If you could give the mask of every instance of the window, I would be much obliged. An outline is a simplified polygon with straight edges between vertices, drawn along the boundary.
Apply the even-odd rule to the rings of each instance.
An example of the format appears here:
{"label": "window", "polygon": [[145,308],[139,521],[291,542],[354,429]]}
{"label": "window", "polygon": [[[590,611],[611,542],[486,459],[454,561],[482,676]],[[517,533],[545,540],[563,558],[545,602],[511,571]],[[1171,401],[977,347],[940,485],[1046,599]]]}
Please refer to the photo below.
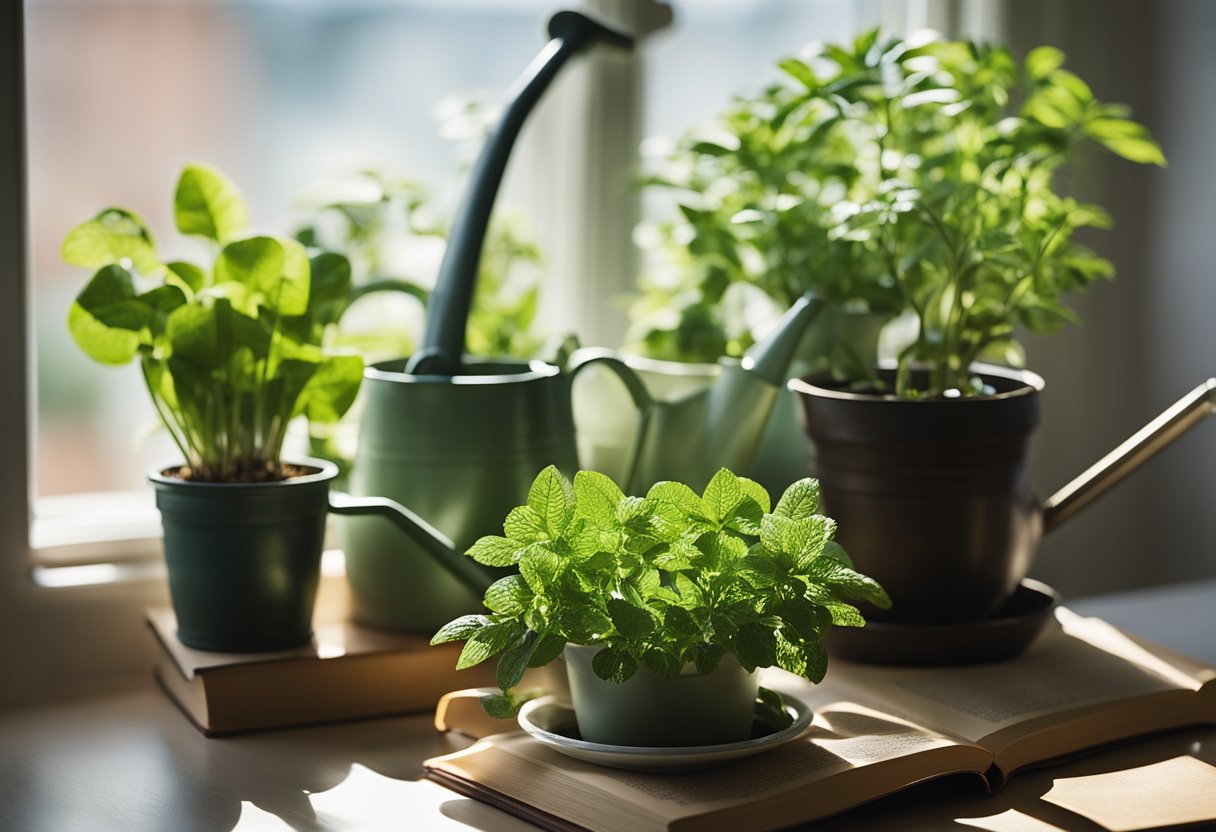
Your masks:
{"label": "window", "polygon": [[[4,411],[4,546],[6,553],[30,551],[29,513],[38,515],[31,541],[43,565],[77,567],[36,589],[29,580],[29,559],[5,557],[0,590],[22,599],[4,613],[36,627],[69,614],[83,616],[75,629],[110,646],[70,669],[53,658],[28,659],[52,675],[76,676],[119,667],[142,670],[138,606],[164,600],[164,589],[143,567],[117,568],[125,558],[155,562],[157,519],[143,481],[147,466],[174,455],[165,437],[158,437],[138,372],[94,365],[71,343],[63,320],[86,275],[59,262],[59,244],[68,228],[109,204],[125,205],[145,215],[163,251],[191,253],[170,222],[171,183],[183,163],[198,158],[222,168],[244,189],[256,227],[285,231],[298,221],[298,199],[307,187],[368,165],[421,180],[448,206],[456,193],[463,147],[440,136],[435,111],[452,92],[474,89],[500,95],[539,49],[552,0],[27,0],[5,6],[0,24],[0,261],[9,288],[0,309],[5,379],[15,393]],[[648,38],[634,56],[592,55],[566,70],[532,118],[514,155],[503,197],[531,215],[548,266],[544,302],[549,320],[578,329],[585,343],[619,344],[626,322],[614,299],[631,289],[638,268],[629,237],[638,213],[636,195],[627,184],[643,134],[673,134],[720,107],[730,94],[765,81],[777,56],[796,51],[808,40],[840,38],[881,21],[896,29],[936,23],[929,0],[699,0],[674,3],[675,25]],[[664,18],[658,0],[588,0],[589,10],[634,25],[659,25]],[[0,648],[16,657],[23,649],[13,636],[0,636]],[[61,657],[81,652],[66,636],[57,642]],[[28,215],[19,197],[28,180]]]}

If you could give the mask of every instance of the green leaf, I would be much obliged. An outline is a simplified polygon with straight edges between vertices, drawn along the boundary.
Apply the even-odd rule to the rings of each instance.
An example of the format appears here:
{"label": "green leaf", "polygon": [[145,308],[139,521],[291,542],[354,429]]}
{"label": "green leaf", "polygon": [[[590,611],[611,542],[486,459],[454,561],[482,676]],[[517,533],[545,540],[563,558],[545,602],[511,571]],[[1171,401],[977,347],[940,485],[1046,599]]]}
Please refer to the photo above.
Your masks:
{"label": "green leaf", "polygon": [[458,660],[456,670],[462,670],[480,663],[507,648],[519,635],[522,630],[522,625],[512,622],[499,622],[484,625],[471,635],[465,645]]}
{"label": "green leaf", "polygon": [[540,520],[550,537],[554,540],[560,536],[573,517],[575,505],[575,493],[571,484],[560,473],[555,466],[550,465],[539,473],[530,488],[527,501],[527,505]]}
{"label": "green leaf", "polygon": [[565,638],[556,635],[548,634],[540,637],[529,663],[529,667],[536,668],[548,665],[562,654],[567,643]]}
{"label": "green leaf", "polygon": [[768,492],[762,485],[757,482],[747,478],[739,477],[738,480],[740,487],[745,498],[751,498],[760,509],[762,514],[771,512],[771,498]]}
{"label": "green leaf", "polygon": [[66,236],[61,249],[62,260],[70,265],[93,269],[113,264],[122,265],[127,260],[131,268],[146,276],[154,276],[163,269],[157,258],[152,236],[139,214],[124,209],[111,207],[102,211],[93,218],[74,227]]}
{"label": "green leaf", "polygon": [[522,704],[514,699],[508,691],[481,696],[480,702],[485,713],[495,719],[513,719],[517,714]]}
{"label": "green leaf", "polygon": [[816,514],[819,506],[819,485],[817,480],[807,478],[798,481],[789,486],[780,499],[774,511],[776,515],[794,520],[805,520]]}
{"label": "green leaf", "polygon": [[746,670],[751,671],[755,669],[773,666],[776,662],[776,637],[773,628],[755,622],[741,626],[731,640],[734,653]]}
{"label": "green leaf", "polygon": [[323,327],[337,324],[348,304],[352,283],[352,275],[350,261],[344,256],[334,252],[322,252],[309,260],[310,283],[309,288],[307,314],[312,323]]}
{"label": "green leaf", "polygon": [[812,580],[832,587],[836,594],[849,598],[854,598],[868,601],[881,609],[888,609],[891,605],[891,601],[885,590],[873,579],[848,567],[833,559],[825,558],[817,558],[811,564],[808,573]]}
{"label": "green leaf", "polygon": [[708,484],[701,499],[702,506],[706,516],[715,521],[722,522],[728,517],[742,498],[742,489],[738,478],[726,468],[722,468],[713,477]]}
{"label": "green leaf", "polygon": [[825,677],[828,667],[828,653],[821,643],[806,646],[805,655],[805,671],[802,675],[813,683],[818,685]]}
{"label": "green leaf", "polygon": [[490,619],[483,615],[464,615],[444,625],[430,641],[431,646],[454,641],[466,640],[484,627],[490,624]]}
{"label": "green leaf", "polygon": [[823,606],[829,611],[833,626],[858,627],[864,627],[866,623],[861,613],[856,607],[841,601],[828,601]]}
{"label": "green leaf", "polygon": [[717,668],[726,651],[720,645],[702,642],[696,645],[693,650],[693,661],[701,675],[707,675]]}
{"label": "green leaf", "polygon": [[732,511],[726,522],[727,527],[743,534],[755,536],[760,534],[762,519],[764,512],[760,505],[750,496],[744,495]]}
{"label": "green leaf", "polygon": [[107,364],[120,365],[132,361],[144,339],[144,332],[152,327],[155,317],[155,311],[137,297],[132,275],[121,266],[111,265],[100,269],[77,297],[69,311],[68,322],[69,331],[77,345],[94,360]]}
{"label": "green leaf", "polygon": [[529,544],[523,551],[519,561],[520,573],[534,593],[542,595],[549,595],[564,566],[559,556],[542,543]]}
{"label": "green leaf", "polygon": [[1118,118],[1095,118],[1084,122],[1082,129],[1086,134],[1115,154],[1134,163],[1166,166],[1166,160],[1162,149],[1144,126],[1129,120]]}
{"label": "green leaf", "polygon": [[247,209],[241,196],[232,182],[216,169],[196,163],[185,166],[176,186],[174,210],[177,228],[182,233],[202,236],[222,243],[229,241],[244,231],[248,223]]}
{"label": "green leaf", "polygon": [[483,602],[487,608],[500,615],[513,616],[521,615],[530,605],[534,596],[521,575],[509,575],[494,582],[485,592]]}
{"label": "green leaf", "polygon": [[787,58],[778,61],[778,67],[787,74],[805,86],[807,90],[814,91],[818,86],[818,81],[812,69],[804,62],[795,58]]}
{"label": "green leaf", "polygon": [[612,647],[606,647],[596,653],[592,660],[592,669],[599,678],[619,684],[631,678],[637,672],[637,661],[628,652]]}
{"label": "green leaf", "polygon": [[592,471],[578,471],[575,476],[573,486],[579,513],[597,525],[608,527],[615,525],[616,508],[624,498],[624,494],[612,479],[601,473]]}
{"label": "green leaf", "polygon": [[542,520],[529,506],[521,506],[512,510],[508,515],[504,523],[504,533],[513,540],[520,543],[530,543],[548,540],[549,536],[547,529]]}
{"label": "green leaf", "polygon": [[204,271],[194,264],[183,261],[172,261],[165,264],[166,268],[192,292],[196,293],[202,290],[206,284],[206,276]]}
{"label": "green leaf", "polygon": [[663,623],[665,634],[679,641],[692,640],[700,637],[702,631],[688,611],[678,606],[670,606],[663,613]]}
{"label": "green leaf", "polygon": [[466,554],[479,563],[494,567],[505,567],[514,565],[522,551],[521,541],[495,536],[484,536],[476,541]]}
{"label": "green leaf", "polygon": [[675,506],[687,514],[702,515],[703,509],[701,500],[692,489],[686,485],[677,482],[663,481],[652,486],[647,493],[647,499],[659,502],[663,502]]}
{"label": "green leaf", "polygon": [[611,619],[606,613],[590,603],[565,601],[562,606],[560,616],[560,625],[571,641],[578,643],[586,643],[598,639],[607,633],[613,625]]}
{"label": "green leaf", "polygon": [[1032,83],[1046,79],[1050,74],[1064,63],[1065,57],[1063,52],[1057,48],[1049,46],[1040,46],[1030,51],[1025,60],[1025,65],[1027,74]]}
{"label": "green leaf", "polygon": [[505,691],[519,684],[529,664],[537,645],[537,636],[536,632],[528,631],[520,643],[504,652],[499,661],[497,668],[496,681],[499,687]]}
{"label": "green leaf", "polygon": [[257,236],[230,243],[223,248],[215,265],[215,277],[217,284],[234,283],[244,286],[253,301],[280,315],[297,316],[305,314],[308,309],[310,281],[310,266],[305,250],[299,243],[288,238]]}
{"label": "green leaf", "polygon": [[606,603],[608,613],[616,629],[624,636],[628,638],[640,638],[650,635],[654,630],[654,619],[648,611],[621,598],[609,598]]}
{"label": "green leaf", "polygon": [[642,654],[642,664],[654,675],[663,679],[672,679],[678,677],[682,669],[682,665],[678,658],[667,651],[657,647],[649,647]]}
{"label": "green leaf", "polygon": [[311,376],[301,392],[296,404],[295,414],[305,414],[310,421],[318,423],[337,423],[354,403],[363,377],[364,364],[361,354],[353,351],[335,352],[325,356],[321,364]]}

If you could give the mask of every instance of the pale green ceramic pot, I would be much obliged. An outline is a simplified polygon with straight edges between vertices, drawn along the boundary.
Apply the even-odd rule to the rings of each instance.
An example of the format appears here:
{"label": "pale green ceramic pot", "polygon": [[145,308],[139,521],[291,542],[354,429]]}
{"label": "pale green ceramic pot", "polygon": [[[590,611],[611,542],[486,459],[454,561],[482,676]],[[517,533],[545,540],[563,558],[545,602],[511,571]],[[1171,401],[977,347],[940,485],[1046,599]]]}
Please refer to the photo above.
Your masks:
{"label": "pale green ceramic pot", "polygon": [[660,678],[641,667],[630,679],[620,684],[602,680],[592,670],[592,659],[602,646],[567,645],[564,654],[571,696],[580,734],[584,740],[602,744],[641,747],[691,747],[739,742],[750,738],[759,684],[759,673],[746,671],[732,655],[726,655],[712,674],[700,675],[690,666],[691,673],[671,679]]}

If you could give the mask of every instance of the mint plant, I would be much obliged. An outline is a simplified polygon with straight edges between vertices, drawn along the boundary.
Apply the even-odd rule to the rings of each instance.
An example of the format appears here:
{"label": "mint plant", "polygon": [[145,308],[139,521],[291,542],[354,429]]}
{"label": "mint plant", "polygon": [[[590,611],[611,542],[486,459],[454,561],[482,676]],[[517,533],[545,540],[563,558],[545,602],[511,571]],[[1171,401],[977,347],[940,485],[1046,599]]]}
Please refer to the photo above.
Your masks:
{"label": "mint plant", "polygon": [[773,509],[764,487],[721,468],[700,496],[679,482],[658,482],[644,498],[625,496],[609,477],[592,471],[578,471],[572,485],[552,465],[537,475],[525,504],[510,511],[502,535],[479,539],[466,554],[484,565],[520,569],[490,586],[483,599],[490,613],[463,616],[442,627],[431,644],[465,640],[457,669],[467,668],[500,654],[496,679],[503,692],[482,701],[490,715],[507,716],[518,710],[519,698],[513,691],[527,668],[544,666],[559,656],[567,643],[603,646],[593,658],[593,670],[602,679],[622,683],[642,668],[662,678],[674,678],[689,663],[705,675],[729,652],[748,670],[776,665],[818,683],[826,673],[828,658],[821,642],[830,625],[864,626],[864,618],[852,600],[866,600],[884,609],[891,604],[884,590],[873,580],[855,571],[846,552],[833,539],[836,522],[818,513],[818,482],[807,478],[790,486]]}
{"label": "mint plant", "polygon": [[648,293],[639,310],[679,307],[677,328],[652,326],[642,335],[648,349],[737,352],[747,346],[714,336],[720,325],[719,302],[730,283],[750,282],[785,305],[808,287],[839,303],[911,313],[919,325],[914,339],[900,354],[895,393],[906,398],[983,393],[970,368],[976,359],[1021,363],[1018,329],[1047,333],[1076,318],[1061,299],[1114,272],[1112,264],[1075,239],[1077,231],[1109,227],[1106,211],[1060,192],[1060,176],[1085,144],[1095,144],[1133,163],[1165,165],[1165,156],[1145,127],[1130,119],[1127,106],[1099,101],[1081,78],[1064,68],[1064,54],[1052,47],[1035,48],[1020,64],[1005,47],[954,40],[901,39],[870,30],[850,44],[824,46],[817,54],[780,61],[781,81],[729,105],[712,129],[688,136],[648,182],[676,195],[681,217],[665,227],[664,240],[685,272],[682,280]]}
{"label": "mint plant", "polygon": [[251,482],[283,479],[281,452],[289,421],[300,414],[319,422],[334,422],[351,406],[362,380],[363,360],[357,352],[328,347],[334,325],[348,302],[351,270],[346,257],[330,252],[312,252],[291,238],[249,234],[247,208],[235,186],[218,171],[194,163],[185,167],[176,185],[174,215],[179,232],[204,239],[215,258],[205,265],[162,258],[142,217],[124,208],[108,208],[69,231],[61,250],[68,264],[96,270],[69,310],[67,327],[82,350],[99,363],[121,366],[137,359],[157,413],[185,459],[182,478],[211,482]]}

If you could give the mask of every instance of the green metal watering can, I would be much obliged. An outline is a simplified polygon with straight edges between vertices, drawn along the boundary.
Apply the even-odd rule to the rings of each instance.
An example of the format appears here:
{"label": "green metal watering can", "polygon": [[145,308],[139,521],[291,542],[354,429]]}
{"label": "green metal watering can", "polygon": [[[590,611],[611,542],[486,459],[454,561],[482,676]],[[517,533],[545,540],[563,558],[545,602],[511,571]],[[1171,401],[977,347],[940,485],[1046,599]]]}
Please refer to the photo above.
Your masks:
{"label": "green metal watering can", "polygon": [[370,625],[399,629],[432,630],[458,615],[480,609],[481,593],[501,572],[483,568],[460,554],[481,536],[500,533],[507,512],[524,502],[535,474],[551,463],[570,476],[579,468],[571,399],[571,382],[586,366],[601,365],[621,378],[636,407],[639,430],[622,485],[639,489],[663,477],[703,486],[721,464],[743,467],[753,454],[803,329],[820,305],[808,297],[796,304],[777,331],[708,389],[672,403],[653,399],[640,378],[611,350],[577,350],[564,369],[542,362],[462,362],[466,325],[490,211],[512,146],[525,117],[560,67],[574,53],[597,41],[628,47],[631,39],[579,13],[566,11],[555,15],[548,26],[552,39],[517,83],[515,95],[473,169],[470,188],[459,210],[430,301],[423,347],[414,357],[374,365],[365,373],[363,421],[350,485],[353,496],[331,495],[333,513],[381,516],[349,517],[341,528],[355,618]]}

